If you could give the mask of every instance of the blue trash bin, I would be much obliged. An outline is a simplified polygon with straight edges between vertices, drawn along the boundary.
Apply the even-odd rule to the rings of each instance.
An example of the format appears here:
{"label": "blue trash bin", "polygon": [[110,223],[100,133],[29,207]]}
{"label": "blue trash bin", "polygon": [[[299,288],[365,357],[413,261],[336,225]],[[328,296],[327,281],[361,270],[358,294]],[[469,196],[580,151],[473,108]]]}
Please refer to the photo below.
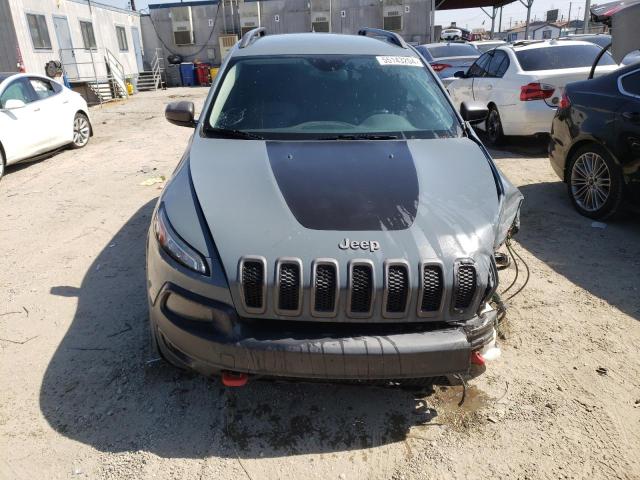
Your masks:
{"label": "blue trash bin", "polygon": [[195,84],[194,64],[190,62],[183,62],[180,66],[180,72],[182,80],[182,86],[194,86]]}

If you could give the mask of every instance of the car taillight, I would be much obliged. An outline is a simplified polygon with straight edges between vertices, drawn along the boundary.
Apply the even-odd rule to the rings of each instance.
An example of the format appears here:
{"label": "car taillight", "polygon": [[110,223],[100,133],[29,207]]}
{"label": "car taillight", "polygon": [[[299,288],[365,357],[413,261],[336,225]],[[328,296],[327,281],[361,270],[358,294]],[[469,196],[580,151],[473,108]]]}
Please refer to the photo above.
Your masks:
{"label": "car taillight", "polygon": [[528,84],[521,87],[520,100],[522,101],[543,100],[549,98],[554,94],[555,88],[551,85],[535,82],[533,82]]}
{"label": "car taillight", "polygon": [[559,105],[560,108],[563,109],[569,108],[571,106],[571,102],[566,92],[567,91],[563,92]]}
{"label": "car taillight", "polygon": [[434,71],[439,72],[447,68],[451,68],[451,65],[447,64],[439,63],[432,63],[431,66],[432,67]]}

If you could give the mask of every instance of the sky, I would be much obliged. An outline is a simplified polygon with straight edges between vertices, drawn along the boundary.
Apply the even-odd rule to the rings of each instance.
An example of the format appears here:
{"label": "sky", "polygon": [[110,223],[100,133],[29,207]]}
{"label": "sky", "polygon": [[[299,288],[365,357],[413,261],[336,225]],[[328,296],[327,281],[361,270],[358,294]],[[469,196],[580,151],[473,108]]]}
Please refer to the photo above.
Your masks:
{"label": "sky", "polygon": [[[436,12],[436,24],[447,26],[453,21],[457,22],[457,25],[466,28],[484,27],[489,31],[491,24],[491,20],[480,8]],[[568,16],[571,3],[571,19],[584,18],[585,0],[534,0],[531,15],[531,19],[545,20],[547,10],[560,9],[560,16],[564,15],[565,20]],[[508,28],[509,24],[526,20],[526,8],[517,0],[511,4],[504,7],[502,25],[503,29]],[[135,0],[137,10],[145,9],[149,3],[164,3],[177,0]],[[96,0],[102,3],[108,3],[120,7],[126,7],[129,0]],[[498,28],[498,18],[496,18],[496,31]]]}

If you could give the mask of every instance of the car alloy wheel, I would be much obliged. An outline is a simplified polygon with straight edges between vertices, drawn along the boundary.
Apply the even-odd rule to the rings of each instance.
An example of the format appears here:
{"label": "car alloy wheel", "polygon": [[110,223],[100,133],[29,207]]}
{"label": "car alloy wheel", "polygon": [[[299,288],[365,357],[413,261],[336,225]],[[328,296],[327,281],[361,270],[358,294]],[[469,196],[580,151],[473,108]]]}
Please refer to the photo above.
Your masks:
{"label": "car alloy wheel", "polygon": [[78,148],[80,148],[84,146],[88,143],[90,135],[90,127],[89,122],[86,116],[82,114],[76,114],[74,119],[73,132],[73,145]]}
{"label": "car alloy wheel", "polygon": [[577,205],[588,212],[596,212],[602,209],[609,198],[611,191],[611,173],[604,159],[598,154],[594,152],[586,152],[579,156],[574,163],[571,172],[571,193]]}
{"label": "car alloy wheel", "polygon": [[495,108],[491,108],[486,123],[486,130],[489,140],[492,145],[498,145],[501,141],[503,136],[502,131],[501,121],[499,113]]}

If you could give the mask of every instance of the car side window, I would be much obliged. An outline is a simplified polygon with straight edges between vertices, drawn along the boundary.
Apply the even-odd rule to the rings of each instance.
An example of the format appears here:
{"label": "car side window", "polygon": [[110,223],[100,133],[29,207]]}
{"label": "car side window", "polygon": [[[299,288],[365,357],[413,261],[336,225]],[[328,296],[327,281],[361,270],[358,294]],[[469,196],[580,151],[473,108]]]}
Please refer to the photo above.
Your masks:
{"label": "car side window", "polygon": [[634,95],[640,97],[640,69],[630,74],[625,75],[621,80],[621,85],[624,92],[628,94]]}
{"label": "car side window", "polygon": [[486,69],[491,59],[491,53],[485,53],[479,57],[473,65],[469,68],[467,76],[470,77],[476,77],[474,78],[482,77],[486,75]]}
{"label": "car side window", "polygon": [[56,94],[57,93],[54,87],[50,81],[42,79],[36,78],[30,78],[29,81],[39,100],[47,98]]}
{"label": "car side window", "polygon": [[34,100],[32,90],[30,85],[26,78],[19,78],[10,83],[5,89],[0,98],[0,108],[5,108],[5,105],[8,100],[20,100],[26,104],[31,102]]}
{"label": "car side window", "polygon": [[497,50],[493,52],[493,56],[487,69],[487,76],[490,77],[498,78],[502,77],[508,68],[509,62],[507,55],[501,51]]}

